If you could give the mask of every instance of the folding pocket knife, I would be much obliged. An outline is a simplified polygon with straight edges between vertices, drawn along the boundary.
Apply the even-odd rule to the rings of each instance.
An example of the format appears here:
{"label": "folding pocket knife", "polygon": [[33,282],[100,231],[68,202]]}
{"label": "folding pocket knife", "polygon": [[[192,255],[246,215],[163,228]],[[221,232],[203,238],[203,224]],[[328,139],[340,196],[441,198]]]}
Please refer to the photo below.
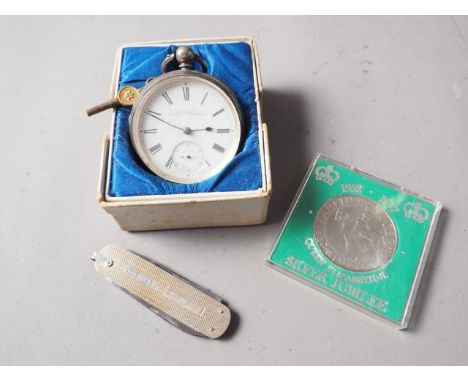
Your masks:
{"label": "folding pocket knife", "polygon": [[96,270],[114,284],[139,301],[167,321],[180,329],[193,335],[216,339],[223,335],[229,326],[231,315],[230,309],[225,305],[221,303],[221,299],[217,297],[173,272],[161,266],[147,260],[129,251],[113,245],[108,245],[98,252],[94,253],[91,259],[95,261]]}

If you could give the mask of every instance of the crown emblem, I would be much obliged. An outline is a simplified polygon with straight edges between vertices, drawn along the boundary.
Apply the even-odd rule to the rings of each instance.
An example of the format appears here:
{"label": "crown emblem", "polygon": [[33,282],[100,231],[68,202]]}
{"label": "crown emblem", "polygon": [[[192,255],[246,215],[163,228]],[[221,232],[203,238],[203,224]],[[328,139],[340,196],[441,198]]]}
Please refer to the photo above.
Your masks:
{"label": "crown emblem", "polygon": [[414,220],[419,223],[422,223],[427,220],[429,216],[429,212],[426,208],[422,207],[421,203],[417,202],[406,202],[403,206],[404,213],[407,218],[410,218]]}
{"label": "crown emblem", "polygon": [[317,180],[322,181],[326,183],[331,186],[332,185],[338,180],[340,176],[338,172],[334,170],[332,165],[327,165],[329,166],[322,166],[318,167],[315,171],[316,177]]}
{"label": "crown emblem", "polygon": [[393,212],[397,212],[400,211],[400,210],[397,204],[393,198],[388,198],[386,195],[382,196],[379,202],[383,207],[389,211]]}

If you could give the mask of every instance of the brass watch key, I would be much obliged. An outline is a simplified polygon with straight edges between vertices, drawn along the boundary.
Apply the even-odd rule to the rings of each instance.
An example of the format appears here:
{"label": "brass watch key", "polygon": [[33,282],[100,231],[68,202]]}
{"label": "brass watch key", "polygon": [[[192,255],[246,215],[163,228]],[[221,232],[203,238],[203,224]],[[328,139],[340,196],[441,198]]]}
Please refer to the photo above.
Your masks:
{"label": "brass watch key", "polygon": [[126,107],[132,106],[135,102],[139,94],[139,90],[132,86],[127,85],[121,88],[118,92],[116,97],[110,100],[97,105],[90,108],[86,111],[88,116],[91,116],[106,110],[120,106],[128,106]]}

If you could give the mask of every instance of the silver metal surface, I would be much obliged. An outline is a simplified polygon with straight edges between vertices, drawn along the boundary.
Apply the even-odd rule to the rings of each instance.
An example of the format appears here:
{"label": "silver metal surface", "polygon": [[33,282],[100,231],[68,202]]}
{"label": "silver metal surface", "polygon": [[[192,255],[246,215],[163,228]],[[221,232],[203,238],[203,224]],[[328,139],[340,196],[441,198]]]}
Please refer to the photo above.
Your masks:
{"label": "silver metal surface", "polygon": [[381,267],[388,263],[394,255],[398,240],[396,229],[392,219],[384,209],[376,203],[368,199],[358,196],[339,196],[325,203],[318,212],[314,224],[314,230],[317,241],[321,250],[332,262],[341,267],[353,271],[362,272],[371,271]]}
{"label": "silver metal surface", "polygon": [[91,257],[95,264],[95,269],[107,279],[161,317],[178,328],[190,334],[215,339],[221,337],[228,328],[231,318],[231,313],[228,307],[210,293],[166,268],[149,261],[129,251],[114,245],[108,245]]}
{"label": "silver metal surface", "polygon": [[203,72],[206,73],[207,71],[207,67],[206,63],[202,57],[194,52],[192,48],[188,46],[181,46],[177,48],[176,53],[168,54],[161,64],[162,73],[167,73],[169,64],[175,59],[179,64],[179,69],[184,70],[193,68],[193,62],[198,62],[201,67]]}

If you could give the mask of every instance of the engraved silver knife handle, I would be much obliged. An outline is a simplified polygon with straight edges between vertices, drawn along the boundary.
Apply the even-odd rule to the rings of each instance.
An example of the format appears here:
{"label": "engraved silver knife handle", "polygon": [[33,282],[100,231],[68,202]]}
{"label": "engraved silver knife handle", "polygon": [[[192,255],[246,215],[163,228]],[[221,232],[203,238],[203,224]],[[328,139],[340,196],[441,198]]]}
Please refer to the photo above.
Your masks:
{"label": "engraved silver knife handle", "polygon": [[231,315],[230,309],[216,298],[199,287],[171,271],[153,263],[129,251],[113,245],[108,245],[91,257],[95,262],[96,270],[114,284],[142,303],[164,319],[180,329],[194,335],[216,339],[223,335],[229,326]]}

